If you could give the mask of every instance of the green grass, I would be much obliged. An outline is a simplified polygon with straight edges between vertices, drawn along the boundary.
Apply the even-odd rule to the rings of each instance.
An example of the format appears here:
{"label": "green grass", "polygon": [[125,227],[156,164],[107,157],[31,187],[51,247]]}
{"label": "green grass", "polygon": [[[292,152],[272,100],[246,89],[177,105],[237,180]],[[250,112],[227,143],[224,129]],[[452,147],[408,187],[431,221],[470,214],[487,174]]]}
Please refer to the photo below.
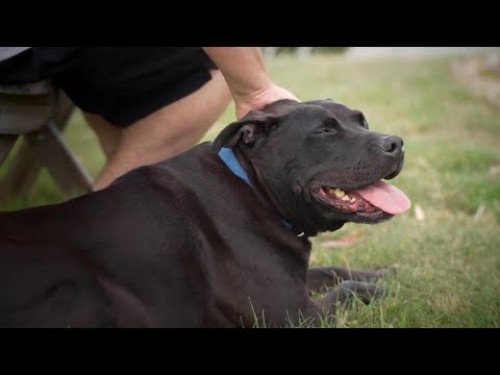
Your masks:
{"label": "green grass", "polygon": [[[417,221],[414,209],[389,222],[373,226],[348,223],[338,232],[322,234],[313,240],[312,265],[347,265],[353,268],[375,268],[398,264],[399,276],[388,280],[389,296],[367,307],[356,300],[351,308],[338,310],[336,321],[326,318],[322,325],[326,327],[500,327],[500,174],[490,173],[490,167],[500,164],[500,110],[468,92],[453,79],[449,59],[363,62],[348,62],[336,56],[322,55],[306,59],[296,59],[287,56],[279,57],[267,64],[275,81],[291,90],[303,100],[331,98],[364,111],[372,129],[382,132],[398,134],[405,139],[406,163],[402,173],[393,182],[408,194],[415,206],[421,207],[426,219]],[[66,133],[70,144],[93,174],[97,173],[104,159],[92,134],[77,114]],[[1,207],[8,208],[42,204],[62,200],[48,177],[44,174],[28,199]],[[353,234],[361,235],[361,241],[344,248],[330,249],[322,246],[322,242]],[[224,125],[235,119],[232,105],[204,138],[212,139]]]}

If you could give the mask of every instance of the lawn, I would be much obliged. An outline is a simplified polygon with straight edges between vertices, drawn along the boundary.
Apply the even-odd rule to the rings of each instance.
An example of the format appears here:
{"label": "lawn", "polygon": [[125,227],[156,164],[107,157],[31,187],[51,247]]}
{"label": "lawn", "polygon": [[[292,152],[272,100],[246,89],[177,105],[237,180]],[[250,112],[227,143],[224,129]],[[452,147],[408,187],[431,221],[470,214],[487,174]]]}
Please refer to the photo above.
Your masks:
{"label": "lawn", "polygon": [[[453,78],[449,59],[360,62],[349,62],[335,55],[321,55],[302,60],[283,55],[267,63],[275,81],[291,90],[303,100],[325,98],[331,98],[363,111],[372,129],[382,132],[398,134],[405,139],[406,161],[402,174],[392,181],[412,199],[413,207],[410,211],[385,223],[373,226],[348,223],[338,232],[322,234],[313,240],[312,265],[342,265],[354,268],[373,268],[398,265],[399,275],[386,281],[390,291],[386,299],[368,306],[355,302],[351,309],[339,310],[336,321],[325,320],[324,326],[335,327],[500,327],[500,110],[460,86]],[[66,134],[68,141],[92,174],[96,174],[103,160],[94,136],[84,124],[80,115],[76,113]],[[9,209],[60,201],[61,197],[47,175],[43,174],[28,199],[4,204],[0,208]],[[234,112],[231,106],[204,139],[211,140],[224,125],[234,120]]]}

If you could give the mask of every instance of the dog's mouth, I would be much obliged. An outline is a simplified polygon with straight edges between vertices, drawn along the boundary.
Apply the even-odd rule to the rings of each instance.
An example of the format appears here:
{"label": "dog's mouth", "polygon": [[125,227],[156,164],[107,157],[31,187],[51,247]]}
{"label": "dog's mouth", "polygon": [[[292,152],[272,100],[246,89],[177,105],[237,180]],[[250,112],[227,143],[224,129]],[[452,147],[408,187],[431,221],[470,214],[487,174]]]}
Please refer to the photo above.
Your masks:
{"label": "dog's mouth", "polygon": [[358,189],[346,191],[333,186],[323,186],[313,189],[312,194],[322,204],[346,214],[355,214],[367,218],[378,218],[386,214],[393,215],[400,214],[408,210],[411,206],[411,202],[407,196],[400,190],[394,186],[386,182],[380,180],[372,184]]}

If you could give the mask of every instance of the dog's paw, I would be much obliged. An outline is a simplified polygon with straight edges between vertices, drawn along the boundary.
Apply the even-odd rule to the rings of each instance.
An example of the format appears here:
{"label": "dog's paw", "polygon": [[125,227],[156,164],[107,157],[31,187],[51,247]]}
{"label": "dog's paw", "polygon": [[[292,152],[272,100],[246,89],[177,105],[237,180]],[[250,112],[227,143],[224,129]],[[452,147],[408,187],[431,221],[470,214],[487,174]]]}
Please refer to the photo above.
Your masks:
{"label": "dog's paw", "polygon": [[399,265],[395,265],[385,268],[379,269],[374,272],[374,277],[372,280],[368,280],[371,282],[375,282],[381,279],[388,277],[397,277],[397,276],[399,272]]}
{"label": "dog's paw", "polygon": [[[363,303],[368,304],[374,300],[382,298],[387,295],[387,288],[381,284],[377,284],[369,282],[361,282],[348,280],[343,282],[339,285],[339,289],[342,291],[344,295],[352,297],[359,298]],[[348,299],[349,297],[345,298]]]}

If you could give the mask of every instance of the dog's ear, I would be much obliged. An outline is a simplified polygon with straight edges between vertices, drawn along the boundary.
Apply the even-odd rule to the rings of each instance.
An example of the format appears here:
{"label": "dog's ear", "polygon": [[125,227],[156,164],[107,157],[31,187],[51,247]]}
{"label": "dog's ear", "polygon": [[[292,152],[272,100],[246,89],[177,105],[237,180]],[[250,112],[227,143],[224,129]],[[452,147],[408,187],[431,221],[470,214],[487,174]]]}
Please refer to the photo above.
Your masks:
{"label": "dog's ear", "polygon": [[278,122],[277,118],[261,111],[251,111],[239,121],[233,122],[223,129],[213,142],[212,147],[213,151],[218,152],[223,147],[233,148],[238,142],[241,142],[247,146],[252,147],[257,139],[261,136],[268,133]]}

